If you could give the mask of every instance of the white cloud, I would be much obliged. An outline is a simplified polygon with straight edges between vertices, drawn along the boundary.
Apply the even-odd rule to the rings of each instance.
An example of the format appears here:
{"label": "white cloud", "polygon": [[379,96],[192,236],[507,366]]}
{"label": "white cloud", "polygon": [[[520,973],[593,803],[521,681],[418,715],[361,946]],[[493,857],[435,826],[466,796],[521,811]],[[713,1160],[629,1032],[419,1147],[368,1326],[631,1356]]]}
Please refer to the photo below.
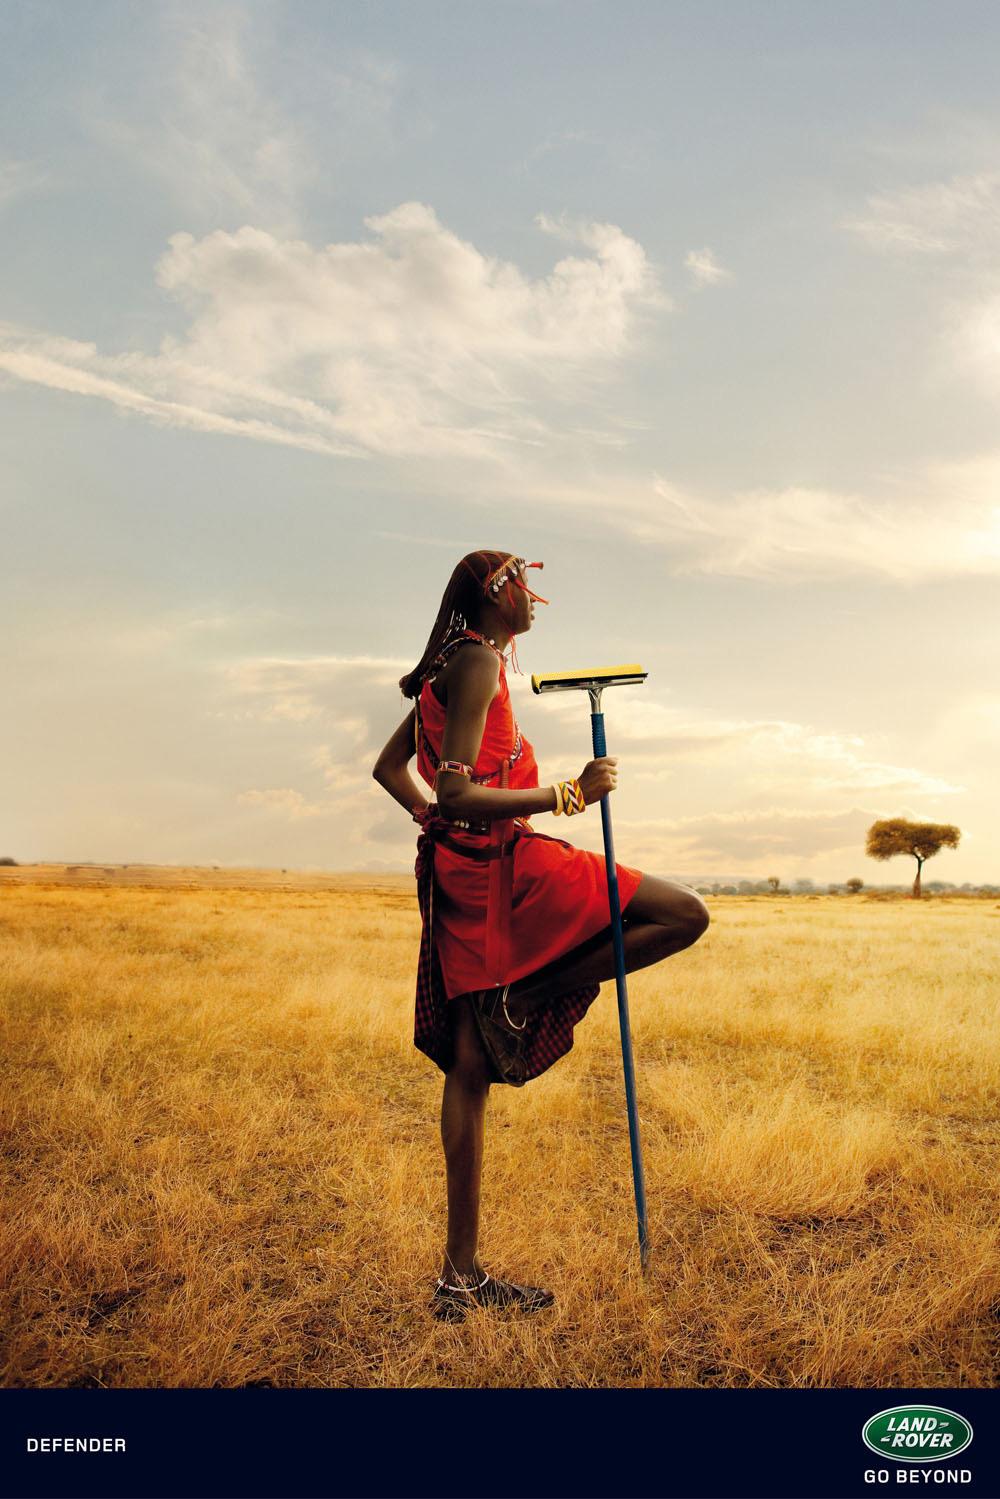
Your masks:
{"label": "white cloud", "polygon": [[867,199],[867,214],[844,220],[842,226],[860,236],[873,250],[924,255],[944,255],[972,249],[992,254],[1000,240],[1000,172],[984,171],[871,195]]}
{"label": "white cloud", "polygon": [[623,507],[626,520],[636,536],[671,548],[671,571],[790,580],[857,575],[877,576],[904,583],[939,576],[996,573],[1000,568],[1000,455],[999,451],[963,461],[927,463],[907,474],[881,477],[868,495],[799,486],[741,491],[717,500],[688,494],[658,475],[651,485],[657,500]]}
{"label": "white cloud", "polygon": [[733,279],[732,272],[721,265],[710,248],[706,247],[699,251],[691,250],[686,257],[684,264],[691,271],[694,281],[699,285],[714,285]]}
{"label": "white cloud", "polygon": [[250,226],[197,238],[185,232],[174,235],[156,270],[160,285],[191,313],[187,337],[164,336],[159,355],[101,355],[92,344],[5,328],[0,343],[0,367],[20,379],[99,398],[171,425],[237,434],[327,453],[490,455],[511,442],[538,443],[546,429],[534,407],[545,400],[564,403],[628,351],[641,308],[659,304],[656,279],[640,246],[612,224],[589,223],[573,231],[590,255],[563,257],[547,276],[529,279],[513,264],[488,256],[441,225],[431,207],[413,201],[365,221],[373,239],[315,248],[300,240],[284,240]]}

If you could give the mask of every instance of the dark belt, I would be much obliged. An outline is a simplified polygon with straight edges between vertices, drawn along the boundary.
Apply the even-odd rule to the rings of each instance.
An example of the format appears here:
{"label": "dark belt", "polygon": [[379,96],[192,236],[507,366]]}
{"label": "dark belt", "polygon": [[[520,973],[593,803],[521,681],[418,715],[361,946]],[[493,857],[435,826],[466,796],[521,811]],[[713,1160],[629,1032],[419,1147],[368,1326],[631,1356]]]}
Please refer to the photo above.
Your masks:
{"label": "dark belt", "polygon": [[440,823],[447,829],[459,829],[477,835],[491,836],[492,826],[490,822],[484,819],[476,820],[454,819],[439,817]]}

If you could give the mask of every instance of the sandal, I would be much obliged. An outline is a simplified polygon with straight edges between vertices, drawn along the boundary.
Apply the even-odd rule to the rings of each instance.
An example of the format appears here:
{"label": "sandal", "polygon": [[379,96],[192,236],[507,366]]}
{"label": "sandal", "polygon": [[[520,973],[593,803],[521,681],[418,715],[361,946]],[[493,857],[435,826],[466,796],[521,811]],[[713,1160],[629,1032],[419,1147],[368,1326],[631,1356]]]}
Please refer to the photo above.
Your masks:
{"label": "sandal", "polygon": [[525,1020],[518,1026],[511,1020],[507,1007],[507,999],[510,983],[495,988],[470,992],[469,997],[472,1013],[485,1051],[493,1069],[494,1081],[522,1087],[527,1080],[527,1066],[525,1058]]}
{"label": "sandal", "polygon": [[438,1277],[432,1299],[431,1310],[436,1319],[457,1322],[464,1320],[468,1310],[475,1306],[492,1306],[506,1309],[513,1308],[527,1313],[541,1310],[555,1304],[555,1293],[541,1288],[500,1281],[485,1272],[483,1279],[476,1285],[452,1285]]}

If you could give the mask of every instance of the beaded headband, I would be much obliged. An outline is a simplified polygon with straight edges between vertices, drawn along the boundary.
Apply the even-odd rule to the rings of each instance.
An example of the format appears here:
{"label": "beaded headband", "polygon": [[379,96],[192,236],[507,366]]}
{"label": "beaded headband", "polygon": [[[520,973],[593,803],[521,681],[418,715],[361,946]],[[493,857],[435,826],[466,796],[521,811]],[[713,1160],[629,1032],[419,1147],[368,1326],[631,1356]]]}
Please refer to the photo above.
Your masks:
{"label": "beaded headband", "polygon": [[[483,595],[487,597],[498,594],[502,586],[513,582],[533,599],[544,604],[549,602],[528,588],[521,575],[528,568],[543,568],[544,564],[540,561],[528,563],[523,559],[511,555],[481,583]],[[469,563],[463,558],[463,563],[479,583],[479,578]],[[508,601],[513,602],[508,585],[507,593]]]}

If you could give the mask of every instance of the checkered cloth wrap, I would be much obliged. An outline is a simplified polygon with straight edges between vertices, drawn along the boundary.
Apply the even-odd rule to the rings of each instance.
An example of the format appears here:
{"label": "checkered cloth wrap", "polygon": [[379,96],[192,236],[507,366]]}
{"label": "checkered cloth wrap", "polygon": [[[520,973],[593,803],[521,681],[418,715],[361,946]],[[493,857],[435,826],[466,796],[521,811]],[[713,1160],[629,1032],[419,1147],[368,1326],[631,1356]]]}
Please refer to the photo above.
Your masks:
{"label": "checkered cloth wrap", "polygon": [[[436,839],[449,830],[450,824],[438,814],[434,803],[413,817],[420,825],[415,868],[418,901],[422,922],[415,1002],[414,1044],[446,1073],[453,1062],[453,1040],[450,1015],[440,966],[433,941],[434,849]],[[598,995],[600,986],[595,983],[556,995],[526,1016],[525,1045],[526,1076],[529,1080],[541,1074],[572,1049],[575,1027]],[[545,836],[517,827],[515,837]]]}

